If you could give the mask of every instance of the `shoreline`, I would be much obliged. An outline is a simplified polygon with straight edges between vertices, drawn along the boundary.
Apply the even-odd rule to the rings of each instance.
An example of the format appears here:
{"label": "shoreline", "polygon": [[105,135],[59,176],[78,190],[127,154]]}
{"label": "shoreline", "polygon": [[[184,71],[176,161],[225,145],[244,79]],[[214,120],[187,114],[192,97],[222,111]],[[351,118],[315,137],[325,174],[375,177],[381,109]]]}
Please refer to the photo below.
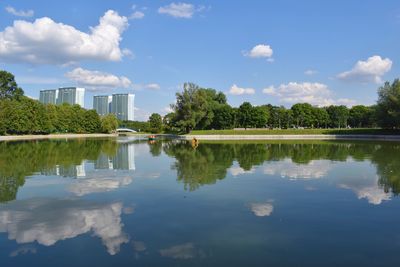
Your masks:
{"label": "shoreline", "polygon": [[194,138],[201,140],[356,140],[395,141],[400,141],[400,135],[378,135],[356,134],[350,134],[328,135],[322,135],[305,134],[301,135],[186,135],[182,136],[183,139],[190,140]]}
{"label": "shoreline", "polygon": [[59,134],[39,135],[16,135],[4,136],[0,136],[0,142],[3,141],[15,141],[30,140],[34,140],[55,139],[66,139],[87,138],[93,138],[112,137],[116,137],[119,135],[117,134],[102,134],[98,133],[100,134]]}
{"label": "shoreline", "polygon": [[[243,140],[241,141],[250,140],[350,140],[381,141],[400,141],[400,135],[385,135],[351,134],[340,134],[336,135],[314,134],[292,135],[194,135],[155,134],[156,136],[174,139],[191,140],[195,138],[199,140],[209,140],[213,141],[224,140]],[[26,135],[4,136],[0,136],[0,142],[7,141],[41,140],[52,139],[68,139],[91,138],[99,138],[118,137],[118,134],[50,134],[48,135]],[[130,138],[135,136],[139,138],[144,136],[141,135],[131,135]]]}

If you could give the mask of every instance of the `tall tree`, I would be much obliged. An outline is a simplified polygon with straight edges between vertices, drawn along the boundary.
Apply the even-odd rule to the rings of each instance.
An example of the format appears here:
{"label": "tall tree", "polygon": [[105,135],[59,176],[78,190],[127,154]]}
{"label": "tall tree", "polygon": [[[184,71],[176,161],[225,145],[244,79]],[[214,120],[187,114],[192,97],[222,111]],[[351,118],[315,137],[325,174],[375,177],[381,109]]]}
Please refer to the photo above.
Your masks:
{"label": "tall tree", "polygon": [[245,102],[239,107],[238,112],[238,120],[240,127],[247,128],[252,127],[252,113],[253,107],[249,102]]}
{"label": "tall tree", "polygon": [[6,71],[0,70],[0,99],[10,98],[11,99],[17,98],[21,97],[24,93],[24,92],[16,83],[14,75]]}
{"label": "tall tree", "polygon": [[390,82],[386,82],[383,86],[378,89],[378,95],[379,95],[377,108],[377,112],[378,122],[380,126],[387,128],[400,128],[400,79],[395,79],[391,85]]}
{"label": "tall tree", "polygon": [[222,93],[218,93],[213,89],[204,89],[193,83],[185,83],[183,93],[176,93],[176,103],[171,106],[175,113],[174,120],[174,125],[187,133],[194,129],[204,129],[210,127],[214,116],[213,110],[222,104],[226,104],[226,99]]}

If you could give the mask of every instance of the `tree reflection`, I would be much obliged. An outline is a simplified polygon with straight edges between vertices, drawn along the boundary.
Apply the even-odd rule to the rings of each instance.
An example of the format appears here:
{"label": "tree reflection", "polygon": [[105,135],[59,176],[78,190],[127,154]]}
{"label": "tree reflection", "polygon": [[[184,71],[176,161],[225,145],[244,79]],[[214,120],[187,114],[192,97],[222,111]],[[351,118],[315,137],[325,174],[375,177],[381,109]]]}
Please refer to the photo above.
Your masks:
{"label": "tree reflection", "polygon": [[199,186],[207,184],[214,184],[217,180],[224,179],[228,169],[231,165],[233,160],[234,149],[231,145],[217,144],[211,144],[203,146],[199,146],[196,150],[192,148],[189,143],[183,142],[174,143],[170,142],[164,146],[164,150],[167,155],[175,157],[177,161],[175,163],[172,167],[177,170],[177,179],[184,182],[185,188],[192,191],[198,188]]}
{"label": "tree reflection", "polygon": [[[316,141],[255,141],[237,142],[233,141],[215,142],[202,141],[197,148],[193,148],[189,142],[175,140],[173,141],[158,141],[153,144],[149,144],[150,152],[154,157],[161,154],[162,150],[168,155],[176,159],[172,166],[177,172],[177,179],[182,182],[187,190],[193,191],[206,184],[213,184],[227,176],[227,171],[236,162],[244,173],[266,162],[278,162],[282,164],[269,165],[270,170],[264,170],[265,174],[271,173],[278,174],[272,168],[285,170],[292,177],[306,176],[310,178],[324,176],[323,170],[313,173],[313,168],[322,168],[315,160],[345,161],[350,158],[356,161],[368,160],[377,167],[377,181],[373,183],[383,188],[386,193],[392,192],[396,195],[400,193],[400,162],[397,158],[400,153],[400,144],[392,142],[376,142]],[[0,203],[16,199],[18,188],[24,185],[26,177],[38,172],[44,174],[54,174],[56,168],[66,174],[68,170],[81,164],[83,160],[90,160],[95,162],[95,169],[134,169],[133,156],[128,146],[133,146],[132,141],[119,143],[112,139],[101,140],[89,139],[78,140],[57,140],[18,142],[0,142]]]}
{"label": "tree reflection", "polygon": [[378,148],[372,156],[371,161],[376,164],[377,170],[377,174],[379,177],[379,185],[383,186],[385,192],[391,192],[395,195],[398,195],[400,192],[400,162],[399,158],[400,152],[400,144],[391,144],[389,145],[383,145],[378,147]]}
{"label": "tree reflection", "polygon": [[118,145],[115,141],[109,140],[80,139],[78,140],[49,140],[39,141],[17,142],[0,142],[0,202],[10,201],[15,199],[19,187],[25,183],[25,177],[32,175],[36,172],[47,173],[53,173],[55,166],[65,169],[81,164],[84,159],[91,160],[96,160],[101,153],[111,156],[115,155]]}
{"label": "tree reflection", "polygon": [[307,141],[299,143],[300,142],[226,142],[220,143],[203,141],[197,149],[193,149],[188,142],[172,142],[168,143],[164,146],[164,150],[167,155],[174,157],[177,161],[173,164],[172,168],[177,170],[177,179],[183,182],[186,189],[194,190],[205,184],[213,184],[217,181],[225,178],[227,174],[227,169],[231,167],[235,160],[244,171],[249,171],[255,166],[260,165],[267,161],[282,161],[289,158],[293,163],[307,166],[316,160],[345,161],[350,158],[356,161],[370,160],[377,168],[378,182],[387,192],[391,191],[395,194],[399,194],[400,190],[400,162],[396,157],[400,152],[400,145],[396,143],[386,142],[361,142],[329,141],[313,142]]}

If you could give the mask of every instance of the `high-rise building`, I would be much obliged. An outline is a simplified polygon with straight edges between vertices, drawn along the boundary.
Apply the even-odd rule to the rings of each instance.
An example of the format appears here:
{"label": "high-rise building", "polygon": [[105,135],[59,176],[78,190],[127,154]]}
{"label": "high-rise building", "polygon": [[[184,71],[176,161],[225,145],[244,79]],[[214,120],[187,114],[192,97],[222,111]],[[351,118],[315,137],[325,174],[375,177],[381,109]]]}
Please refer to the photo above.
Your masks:
{"label": "high-rise building", "polygon": [[57,100],[58,94],[58,90],[54,89],[50,90],[41,90],[40,92],[39,101],[44,104],[54,104],[55,106]]}
{"label": "high-rise building", "polygon": [[112,96],[111,109],[111,113],[115,114],[118,119],[123,120],[134,120],[134,94],[113,94]]}
{"label": "high-rise building", "polygon": [[68,103],[72,105],[77,104],[81,106],[82,107],[84,107],[84,96],[85,90],[84,88],[72,87],[66,87],[62,88],[59,88],[58,93],[57,104]]}
{"label": "high-rise building", "polygon": [[93,107],[100,116],[102,116],[106,115],[110,113],[111,106],[112,96],[104,95],[98,95],[93,97]]}

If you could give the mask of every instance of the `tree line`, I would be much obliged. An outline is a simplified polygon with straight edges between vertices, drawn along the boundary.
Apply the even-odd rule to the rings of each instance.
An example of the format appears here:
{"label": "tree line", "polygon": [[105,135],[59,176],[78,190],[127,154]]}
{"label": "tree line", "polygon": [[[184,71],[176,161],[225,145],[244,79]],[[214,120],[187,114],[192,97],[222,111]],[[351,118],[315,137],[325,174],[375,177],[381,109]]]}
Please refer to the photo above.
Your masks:
{"label": "tree line", "polygon": [[61,133],[97,133],[102,132],[107,133],[117,129],[118,123],[116,118],[112,113],[101,118],[95,110],[87,110],[77,105],[70,105],[66,103],[61,105],[43,104],[38,101],[25,96],[23,91],[17,84],[14,77],[11,73],[4,71],[0,71],[0,134],[38,134]]}
{"label": "tree line", "polygon": [[163,118],[163,127],[168,131],[183,132],[188,133],[192,130],[225,129],[240,128],[346,128],[373,128],[377,127],[388,128],[400,128],[400,82],[397,78],[393,83],[386,82],[383,86],[378,89],[378,99],[377,104],[372,106],[358,105],[349,108],[343,105],[333,105],[325,107],[319,107],[306,103],[298,103],[289,108],[282,106],[274,106],[270,104],[255,106],[248,102],[242,103],[238,108],[230,106],[227,102],[225,94],[210,88],[202,88],[192,83],[184,83],[183,92],[176,93],[176,102],[170,106],[174,110]]}
{"label": "tree line", "polygon": [[176,102],[171,105],[173,112],[169,113],[163,117],[157,113],[153,113],[146,122],[134,121],[119,122],[112,113],[101,118],[94,110],[86,110],[77,105],[45,105],[35,100],[24,96],[24,92],[17,84],[12,74],[5,71],[0,71],[0,134],[26,134],[111,132],[116,129],[119,125],[144,132],[159,132],[188,133],[193,130],[225,129],[242,128],[279,128],[283,129],[294,128],[374,128],[379,127],[391,129],[400,129],[400,82],[397,78],[393,83],[387,82],[378,89],[378,103],[372,106],[358,105],[349,108],[343,105],[333,105],[326,107],[319,107],[306,103],[298,103],[289,108],[269,104],[254,106],[248,102],[244,102],[238,107],[232,107],[227,102],[226,95],[211,88],[203,88],[193,83],[184,83],[183,91],[176,94]]}

